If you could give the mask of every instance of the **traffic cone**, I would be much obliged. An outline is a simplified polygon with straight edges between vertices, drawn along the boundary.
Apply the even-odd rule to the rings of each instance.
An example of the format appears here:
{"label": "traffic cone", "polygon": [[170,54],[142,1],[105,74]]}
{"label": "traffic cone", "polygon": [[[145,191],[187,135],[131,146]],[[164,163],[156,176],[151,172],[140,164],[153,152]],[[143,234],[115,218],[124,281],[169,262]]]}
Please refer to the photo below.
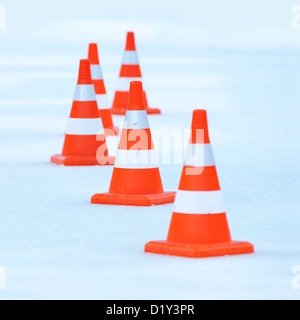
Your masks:
{"label": "traffic cone", "polygon": [[178,190],[175,200],[172,217],[166,241],[151,241],[145,245],[145,252],[188,257],[204,257],[251,253],[255,251],[253,245],[247,242],[233,241],[231,238],[225,210],[210,142],[207,124],[206,110],[194,110],[193,115],[191,135],[189,146],[186,155]]}
{"label": "traffic cone", "polygon": [[103,77],[101,66],[99,61],[98,48],[96,43],[90,43],[88,50],[88,59],[90,60],[92,81],[93,85],[94,85],[97,101],[98,106],[104,129],[106,135],[110,135],[114,136],[119,134],[119,127],[114,126],[110,108],[107,94]]}
{"label": "traffic cone", "polygon": [[102,123],[97,104],[95,92],[91,77],[90,63],[88,59],[82,59],[80,62],[78,79],[73,101],[72,107],[63,145],[62,153],[51,156],[51,162],[56,164],[69,166],[86,165],[109,165],[114,163],[114,157],[109,156]]}
{"label": "traffic cone", "polygon": [[[111,108],[112,114],[117,114],[122,115],[126,113],[127,104],[128,102],[129,86],[131,81],[142,81],[142,76],[135,44],[134,33],[132,32],[128,32],[126,41],[125,50],[123,54],[123,58],[116,89],[113,101],[112,110]],[[149,108],[145,91],[144,90],[144,95],[145,107],[147,111],[147,114],[159,114],[162,112],[158,109],[154,108]]]}
{"label": "traffic cone", "polygon": [[148,206],[174,202],[175,192],[164,192],[159,169],[155,156],[153,144],[146,111],[145,109],[142,82],[138,81],[134,81],[130,83],[130,88],[128,106],[121,134],[112,176],[108,193],[95,194],[91,199],[92,203],[121,205]]}

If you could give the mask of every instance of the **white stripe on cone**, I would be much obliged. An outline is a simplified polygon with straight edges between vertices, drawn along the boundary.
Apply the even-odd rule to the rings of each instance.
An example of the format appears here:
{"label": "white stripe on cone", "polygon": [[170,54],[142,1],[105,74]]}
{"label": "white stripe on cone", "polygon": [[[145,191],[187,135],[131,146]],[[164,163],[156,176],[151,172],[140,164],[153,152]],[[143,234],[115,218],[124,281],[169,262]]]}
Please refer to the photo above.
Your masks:
{"label": "white stripe on cone", "polygon": [[221,213],[225,212],[225,208],[221,191],[220,190],[216,191],[196,191],[178,190],[176,194],[173,211],[178,213],[187,214],[214,214]]}
{"label": "white stripe on cone", "polygon": [[206,166],[213,166],[215,165],[214,158],[211,147],[210,143],[204,144],[194,144],[190,143],[188,146],[185,156],[184,166],[197,166],[201,167]]}
{"label": "white stripe on cone", "polygon": [[147,129],[149,128],[149,124],[146,110],[127,110],[126,113],[123,126],[124,129]]}
{"label": "white stripe on cone", "polygon": [[107,94],[97,94],[96,97],[97,101],[98,109],[108,109],[110,108],[108,99]]}
{"label": "white stripe on cone", "polygon": [[157,168],[158,166],[159,161],[154,149],[148,150],[128,150],[118,149],[117,151],[115,163],[115,167],[119,168],[130,169],[142,169]]}
{"label": "white stripe on cone", "polygon": [[69,118],[68,126],[67,127],[66,134],[73,135],[91,135],[104,134],[103,126],[101,118]]}
{"label": "white stripe on cone", "polygon": [[81,85],[77,84],[75,91],[73,100],[76,101],[96,101],[96,96],[94,86],[93,84],[87,85]]}
{"label": "white stripe on cone", "polygon": [[97,64],[93,64],[91,65],[90,66],[91,70],[91,74],[92,80],[103,80],[103,76],[101,66]]}
{"label": "white stripe on cone", "polygon": [[123,54],[122,64],[125,65],[139,65],[139,61],[138,59],[137,52],[135,51],[129,51],[125,50]]}
{"label": "white stripe on cone", "polygon": [[117,82],[116,91],[118,91],[129,92],[130,84],[131,81],[142,81],[142,78],[140,77],[119,77]]}

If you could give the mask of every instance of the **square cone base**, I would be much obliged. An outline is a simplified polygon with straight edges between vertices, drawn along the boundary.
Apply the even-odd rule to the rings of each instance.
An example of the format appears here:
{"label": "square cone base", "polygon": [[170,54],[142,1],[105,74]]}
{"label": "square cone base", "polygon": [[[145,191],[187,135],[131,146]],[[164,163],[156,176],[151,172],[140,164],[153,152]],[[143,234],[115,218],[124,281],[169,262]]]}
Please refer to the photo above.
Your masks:
{"label": "square cone base", "polygon": [[165,204],[174,202],[176,192],[163,192],[163,193],[147,195],[125,195],[108,193],[104,193],[96,194],[91,197],[91,203],[98,204],[122,205],[141,206],[148,206]]}
{"label": "square cone base", "polygon": [[60,154],[52,155],[50,161],[55,164],[69,166],[82,166],[103,165],[113,165],[115,161],[115,157],[110,156],[102,158],[90,157],[82,157],[68,156],[64,156]]}
{"label": "square cone base", "polygon": [[147,115],[148,114],[161,114],[161,110],[157,108],[146,108]]}
{"label": "square cone base", "polygon": [[248,242],[236,241],[231,241],[226,243],[206,244],[188,244],[176,243],[165,241],[150,241],[145,246],[145,252],[168,255],[196,258],[213,257],[217,256],[232,255],[252,253],[254,252],[254,248],[252,244]]}

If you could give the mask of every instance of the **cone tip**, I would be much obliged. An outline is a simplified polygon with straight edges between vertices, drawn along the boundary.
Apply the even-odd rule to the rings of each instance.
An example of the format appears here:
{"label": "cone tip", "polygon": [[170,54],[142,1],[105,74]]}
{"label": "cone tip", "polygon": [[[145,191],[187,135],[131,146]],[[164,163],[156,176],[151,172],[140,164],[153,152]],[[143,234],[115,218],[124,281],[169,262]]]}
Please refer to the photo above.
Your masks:
{"label": "cone tip", "polygon": [[125,50],[133,51],[136,50],[135,44],[134,33],[135,32],[129,31],[131,32],[127,32],[126,43]]}
{"label": "cone tip", "polygon": [[206,110],[202,109],[195,109],[193,112],[192,122],[191,129],[191,134],[190,143],[208,143],[210,142],[208,128],[207,118],[207,114]]}
{"label": "cone tip", "polygon": [[144,97],[144,93],[142,83],[141,81],[131,81],[130,84],[129,94],[128,103],[128,109],[131,110],[144,110],[145,108]]}
{"label": "cone tip", "polygon": [[97,43],[89,43],[88,54],[88,59],[90,60],[90,64],[99,64],[100,62],[99,63],[98,48]]}
{"label": "cone tip", "polygon": [[206,110],[202,109],[196,109],[193,111],[192,124],[192,129],[207,129],[207,114]]}
{"label": "cone tip", "polygon": [[78,80],[77,84],[92,84],[91,75],[90,64],[90,60],[88,59],[81,59],[79,65]]}

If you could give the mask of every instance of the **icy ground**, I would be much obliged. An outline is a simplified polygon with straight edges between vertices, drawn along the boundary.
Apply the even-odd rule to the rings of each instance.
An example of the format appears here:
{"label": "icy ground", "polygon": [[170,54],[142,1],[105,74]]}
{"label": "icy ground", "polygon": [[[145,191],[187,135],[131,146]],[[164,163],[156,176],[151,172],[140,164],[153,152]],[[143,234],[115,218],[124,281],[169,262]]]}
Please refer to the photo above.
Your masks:
{"label": "icy ground", "polygon": [[[6,270],[6,290],[0,290],[0,299],[300,299],[300,281],[293,272],[300,263],[299,163],[300,147],[299,141],[300,57],[298,52],[260,52],[210,50],[176,51],[170,56],[172,50],[148,52],[146,45],[140,47],[140,58],[150,105],[161,108],[163,115],[149,117],[151,129],[189,129],[193,108],[207,109],[211,140],[231,233],[233,239],[248,241],[254,244],[255,254],[199,259],[193,259],[143,253],[145,242],[166,239],[172,212],[172,204],[142,208],[138,207],[92,205],[89,198],[94,194],[108,190],[113,167],[63,167],[49,163],[50,156],[61,151],[76,82],[78,60],[85,57],[87,46],[81,49],[82,55],[62,55],[12,57],[6,56],[1,59],[0,145],[0,264]],[[110,56],[106,50],[102,56],[102,65],[110,100],[112,96],[120,64],[123,46],[122,42]],[[160,166],[165,190],[176,191],[181,173],[181,163]],[[111,154],[115,153],[115,141],[111,137],[108,142]],[[117,125],[122,125],[123,117],[115,116],[114,120]],[[175,153],[185,152],[175,144]],[[156,149],[161,155],[164,150]]]}

